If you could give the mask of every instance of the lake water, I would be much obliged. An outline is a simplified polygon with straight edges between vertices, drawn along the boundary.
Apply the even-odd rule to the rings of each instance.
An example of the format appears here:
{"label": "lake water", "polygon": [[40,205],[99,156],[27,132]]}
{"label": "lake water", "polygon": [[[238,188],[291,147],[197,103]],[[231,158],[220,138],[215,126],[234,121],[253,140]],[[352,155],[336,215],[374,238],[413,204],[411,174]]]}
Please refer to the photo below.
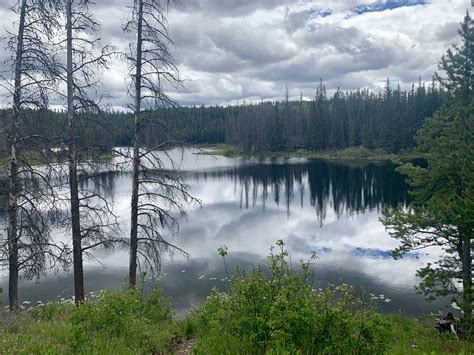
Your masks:
{"label": "lake water", "polygon": [[[284,240],[293,264],[315,251],[318,257],[312,268],[318,288],[329,283],[338,284],[343,282],[362,287],[369,293],[383,296],[379,302],[381,310],[419,316],[445,309],[449,304],[445,299],[429,303],[416,293],[414,287],[417,283],[416,270],[427,263],[437,260],[440,251],[433,249],[395,261],[390,255],[390,250],[397,246],[397,241],[390,238],[379,220],[382,206],[408,205],[410,200],[404,180],[395,170],[395,166],[387,162],[365,163],[345,163],[300,159],[254,159],[215,157],[197,154],[197,150],[189,149],[183,151],[176,149],[169,152],[179,163],[180,170],[191,189],[191,193],[202,201],[202,206],[191,206],[185,219],[181,220],[179,236],[169,236],[172,242],[189,253],[189,259],[179,255],[164,255],[160,283],[178,313],[184,313],[199,305],[214,287],[225,290],[228,286],[222,259],[216,251],[220,246],[227,245],[229,253],[226,261],[231,272],[238,265],[245,269],[262,262],[268,254],[270,247],[279,239]],[[114,287],[121,287],[127,274],[128,250],[97,252],[94,259],[85,261],[85,279],[87,292]],[[61,297],[68,298],[73,294],[72,273],[49,274],[38,282],[21,280],[20,298],[31,302],[56,300]],[[123,232],[128,233],[131,180],[129,172],[106,178],[115,211],[121,221]],[[7,282],[4,270],[0,285],[6,290]],[[155,281],[147,279],[147,284],[150,288]]]}

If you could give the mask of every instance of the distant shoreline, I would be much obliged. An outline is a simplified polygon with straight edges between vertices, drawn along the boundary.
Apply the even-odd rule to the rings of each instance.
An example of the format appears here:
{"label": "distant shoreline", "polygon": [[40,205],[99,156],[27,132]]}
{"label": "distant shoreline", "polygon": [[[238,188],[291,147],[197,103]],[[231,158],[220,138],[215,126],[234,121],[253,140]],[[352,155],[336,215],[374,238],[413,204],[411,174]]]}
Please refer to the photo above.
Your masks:
{"label": "distant shoreline", "polygon": [[370,149],[363,147],[354,147],[341,150],[311,151],[301,149],[297,150],[279,151],[258,151],[246,150],[230,145],[208,145],[203,147],[204,151],[200,154],[227,156],[225,157],[250,157],[273,158],[300,158],[319,159],[337,161],[364,161],[371,162],[390,161],[396,163],[400,163],[410,161],[421,157],[412,151],[404,151],[396,154],[386,152],[380,149]]}

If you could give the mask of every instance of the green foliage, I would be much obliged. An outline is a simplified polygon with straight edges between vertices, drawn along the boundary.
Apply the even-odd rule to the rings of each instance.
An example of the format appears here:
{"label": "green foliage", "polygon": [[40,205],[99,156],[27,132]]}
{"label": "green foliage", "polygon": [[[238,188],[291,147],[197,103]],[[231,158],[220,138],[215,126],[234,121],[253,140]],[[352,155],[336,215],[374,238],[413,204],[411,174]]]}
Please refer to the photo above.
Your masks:
{"label": "green foliage", "polygon": [[[394,256],[399,257],[408,252],[432,246],[438,246],[445,250],[444,256],[434,264],[429,264],[418,271],[421,281],[418,290],[430,298],[452,294],[463,294],[465,315],[471,312],[472,292],[471,272],[469,255],[472,251],[472,242],[474,227],[474,164],[472,160],[474,153],[474,102],[465,108],[457,103],[443,109],[425,123],[417,137],[419,148],[426,158],[427,166],[421,167],[408,164],[401,167],[400,171],[407,175],[414,201],[412,208],[408,211],[401,209],[385,209],[383,223],[388,227],[391,236],[400,240],[400,246],[394,250]],[[461,289],[459,286],[459,281],[467,282]]]}
{"label": "green foliage", "polygon": [[468,11],[458,31],[461,41],[461,46],[454,46],[447,50],[446,54],[442,57],[439,68],[444,71],[444,76],[437,75],[437,78],[453,97],[465,101],[469,101],[474,91],[474,77],[471,72],[474,68],[474,23]]}
{"label": "green foliage", "polygon": [[232,279],[229,293],[214,291],[194,317],[194,321],[198,336],[197,353],[238,353],[274,352],[349,353],[353,352],[368,353],[383,353],[387,346],[391,327],[384,317],[376,313],[364,296],[347,285],[331,288],[318,292],[311,286],[309,266],[313,258],[306,262],[302,261],[298,273],[291,270],[287,261],[288,254],[284,248],[283,242],[279,240],[277,254],[272,250],[267,264],[255,268],[247,273],[239,272]]}
{"label": "green foliage", "polygon": [[231,157],[240,156],[251,157],[274,158],[289,158],[291,157],[306,158],[347,161],[387,161],[389,160],[398,162],[401,161],[409,161],[419,157],[410,151],[395,154],[389,153],[381,149],[370,149],[361,146],[338,150],[312,151],[301,149],[297,150],[275,151],[249,151],[240,149],[234,146],[223,144],[209,147],[202,153],[209,155],[219,155]]}
{"label": "green foliage", "polygon": [[53,354],[75,353],[80,354],[132,354],[155,353],[170,353],[174,345],[173,340],[176,336],[184,333],[180,322],[173,320],[170,307],[163,302],[161,291],[157,290],[150,292],[145,302],[141,295],[141,290],[134,289],[125,291],[117,290],[105,291],[100,293],[100,299],[96,302],[86,302],[78,307],[71,304],[55,303],[33,307],[20,311],[18,315],[1,314],[0,320],[0,353],[15,353],[28,354],[32,353]]}
{"label": "green foliage", "polygon": [[[286,254],[278,253],[272,258],[273,262],[255,272],[237,277],[238,292],[229,294],[217,293],[211,296],[202,309],[182,321],[172,320],[169,309],[162,301],[160,292],[153,292],[144,303],[137,290],[104,292],[99,302],[88,302],[77,308],[71,303],[54,303],[21,310],[16,315],[0,310],[0,354],[120,354],[173,353],[179,350],[179,344],[193,344],[193,338],[198,337],[195,353],[274,353],[340,353],[378,353],[399,354],[418,353],[422,354],[441,353],[474,354],[474,343],[458,340],[449,334],[439,335],[433,326],[433,320],[422,321],[396,316],[386,316],[375,313],[351,287],[344,285],[316,293],[308,284],[308,263],[303,263],[303,268],[299,273],[287,274]],[[282,283],[279,287],[268,283],[272,270],[275,274],[275,284]],[[274,304],[270,304],[267,297],[272,297]]]}
{"label": "green foliage", "polygon": [[226,257],[228,253],[228,249],[227,246],[222,246],[218,248],[218,252],[221,257],[225,258],[225,255]]}
{"label": "green foliage", "polygon": [[474,343],[467,341],[459,341],[449,333],[439,334],[437,330],[433,327],[433,319],[415,319],[392,315],[387,318],[391,325],[391,343],[387,353],[403,355],[410,354],[474,354]]}
{"label": "green foliage", "polygon": [[[244,151],[275,151],[304,149],[317,151],[324,150],[337,150],[352,147],[363,146],[370,149],[379,148],[392,152],[413,148],[415,130],[426,117],[430,117],[436,109],[440,107],[443,94],[436,85],[426,86],[421,82],[410,91],[403,91],[399,88],[391,89],[390,97],[366,89],[347,92],[339,90],[332,96],[326,94],[324,83],[315,83],[315,98],[310,101],[263,102],[258,104],[248,104],[228,106],[175,107],[143,112],[144,119],[158,120],[160,124],[143,131],[140,140],[144,146],[152,147],[165,141],[177,141],[192,144],[227,144],[237,146]],[[78,144],[83,148],[87,148],[88,141],[99,142],[104,149],[116,146],[128,146],[132,143],[133,115],[129,113],[111,111],[92,118],[88,115],[78,115]],[[25,111],[24,124],[21,128],[21,132],[26,135],[35,134],[46,137],[57,146],[64,144],[63,133],[67,126],[67,122],[65,113],[45,111]],[[0,129],[0,159],[8,155],[5,144],[7,140],[4,130]],[[5,128],[8,111],[0,109],[0,127]],[[32,147],[24,147],[26,149],[38,150],[45,147],[38,142]]]}
{"label": "green foliage", "polygon": [[66,319],[69,315],[69,314],[75,310],[75,306],[71,303],[72,304],[52,303],[44,304],[39,306],[28,308],[27,311],[28,316],[33,320],[39,322],[48,322],[53,321],[59,319]]}
{"label": "green foliage", "polygon": [[462,24],[460,33],[463,40],[463,47],[450,49],[439,65],[446,73],[447,77],[441,79],[441,83],[448,91],[450,98],[447,105],[441,109],[431,118],[427,119],[416,135],[417,148],[426,159],[426,167],[408,165],[401,166],[400,171],[408,176],[408,180],[414,200],[412,208],[407,211],[400,209],[385,209],[383,222],[393,237],[400,240],[400,245],[394,252],[396,258],[408,252],[434,246],[444,248],[445,254],[436,264],[429,264],[418,271],[418,275],[421,279],[419,290],[430,298],[450,294],[462,294],[463,301],[459,302],[463,311],[464,328],[470,329],[473,305],[472,284],[472,253],[474,234],[474,100],[472,88],[472,74],[474,59],[474,23],[468,13]]}
{"label": "green foliage", "polygon": [[[125,341],[130,347],[149,352],[162,348],[164,342],[170,337],[169,330],[172,323],[172,316],[171,309],[162,303],[160,290],[156,290],[150,293],[146,303],[142,298],[141,291],[137,289],[133,289],[125,291],[116,290],[101,292],[99,303],[87,302],[74,310],[71,314],[72,333],[71,342],[73,349],[84,352],[94,349],[94,343],[91,338],[97,337],[111,341]],[[156,324],[169,325],[157,329]]]}

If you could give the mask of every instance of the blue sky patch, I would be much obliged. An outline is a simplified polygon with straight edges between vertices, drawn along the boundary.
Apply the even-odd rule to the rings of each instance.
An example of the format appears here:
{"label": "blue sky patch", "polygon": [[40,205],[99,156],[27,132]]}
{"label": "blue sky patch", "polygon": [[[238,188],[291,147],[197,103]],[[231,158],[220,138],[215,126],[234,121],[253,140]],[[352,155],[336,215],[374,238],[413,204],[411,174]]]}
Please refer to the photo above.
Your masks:
{"label": "blue sky patch", "polygon": [[[391,251],[378,249],[369,248],[357,247],[351,251],[351,254],[357,256],[367,257],[378,258],[388,259],[392,258],[392,256]],[[404,255],[404,258],[416,258],[419,256],[418,253],[408,253]]]}
{"label": "blue sky patch", "polygon": [[333,12],[331,9],[327,9],[323,10],[321,9],[313,8],[311,9],[310,9],[306,18],[306,20],[315,19],[313,18],[321,17],[325,17],[329,16],[333,14]]}
{"label": "blue sky patch", "polygon": [[331,253],[332,251],[332,249],[327,247],[318,247],[314,249],[311,251],[317,253],[315,254]]}
{"label": "blue sky patch", "polygon": [[400,0],[398,1],[393,1],[379,2],[371,4],[364,5],[360,5],[352,9],[351,11],[359,15],[370,12],[381,12],[386,10],[390,10],[402,7],[407,7],[412,6],[423,5],[427,4],[428,0]]}

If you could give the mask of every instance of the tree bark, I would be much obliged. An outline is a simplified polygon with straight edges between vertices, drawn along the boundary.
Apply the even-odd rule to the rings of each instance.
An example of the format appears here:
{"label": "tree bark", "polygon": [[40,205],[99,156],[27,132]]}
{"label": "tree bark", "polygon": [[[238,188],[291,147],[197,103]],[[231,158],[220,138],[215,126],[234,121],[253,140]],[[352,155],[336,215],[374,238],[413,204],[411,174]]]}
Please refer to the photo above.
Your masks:
{"label": "tree bark", "polygon": [[82,256],[82,240],[80,222],[80,208],[77,169],[76,129],[74,102],[73,54],[72,37],[72,0],[67,0],[66,12],[67,22],[66,26],[67,36],[67,111],[69,135],[69,172],[70,202],[72,231],[73,253],[74,284],[75,290],[75,301],[77,306],[85,300],[84,288],[83,261]]}
{"label": "tree bark", "polygon": [[131,206],[131,223],[130,246],[129,284],[131,288],[136,286],[137,261],[138,241],[138,216],[139,184],[140,162],[140,141],[139,143],[140,125],[141,97],[142,43],[143,13],[143,0],[138,0],[138,16],[137,37],[136,60],[135,87],[134,120],[133,153],[133,172]]}
{"label": "tree bark", "polygon": [[14,91],[12,121],[12,128],[10,148],[11,152],[9,179],[8,229],[7,230],[9,262],[9,308],[11,312],[16,312],[18,305],[18,290],[19,272],[18,249],[18,192],[19,188],[18,183],[18,161],[19,153],[17,144],[19,137],[19,124],[21,105],[21,84],[23,57],[24,32],[26,11],[26,0],[22,0],[20,11],[19,27],[17,41],[17,47],[15,56]]}

